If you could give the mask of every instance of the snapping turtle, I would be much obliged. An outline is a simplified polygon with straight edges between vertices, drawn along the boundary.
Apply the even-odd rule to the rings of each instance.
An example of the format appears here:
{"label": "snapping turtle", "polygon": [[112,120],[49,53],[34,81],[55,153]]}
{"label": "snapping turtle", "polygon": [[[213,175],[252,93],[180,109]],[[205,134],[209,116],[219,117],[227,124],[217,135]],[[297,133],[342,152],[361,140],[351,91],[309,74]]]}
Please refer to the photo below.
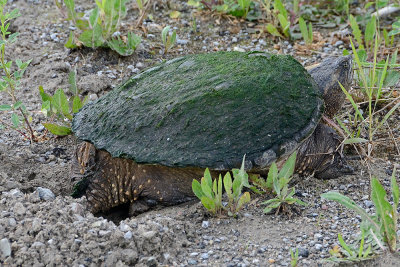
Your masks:
{"label": "snapping turtle", "polygon": [[77,147],[72,168],[72,179],[76,182],[74,196],[86,195],[93,212],[105,211],[124,203],[130,203],[130,214],[139,213],[158,203],[165,204],[175,204],[190,200],[194,197],[191,188],[192,179],[201,177],[206,166],[218,172],[240,166],[243,155],[246,154],[246,169],[252,172],[264,173],[273,161],[283,159],[298,148],[296,171],[301,174],[313,174],[319,178],[334,178],[347,169],[337,149],[340,141],[335,131],[321,121],[321,116],[332,118],[344,102],[344,95],[337,82],[348,88],[352,80],[352,64],[350,56],[328,59],[308,72],[291,56],[274,55],[258,52],[245,53],[233,52],[218,52],[210,54],[191,55],[171,60],[149,69],[135,76],[97,101],[87,104],[73,118],[72,129],[77,137],[86,142]]}

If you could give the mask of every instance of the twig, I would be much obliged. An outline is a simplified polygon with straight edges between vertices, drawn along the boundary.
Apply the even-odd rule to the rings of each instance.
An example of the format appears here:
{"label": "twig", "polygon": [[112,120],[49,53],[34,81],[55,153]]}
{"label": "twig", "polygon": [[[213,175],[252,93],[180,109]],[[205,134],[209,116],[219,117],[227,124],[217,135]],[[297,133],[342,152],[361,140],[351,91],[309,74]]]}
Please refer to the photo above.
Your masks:
{"label": "twig", "polygon": [[145,7],[141,10],[141,13],[139,19],[136,24],[136,28],[140,26],[138,25],[141,25],[143,20],[148,8],[150,5],[151,0],[148,0]]}

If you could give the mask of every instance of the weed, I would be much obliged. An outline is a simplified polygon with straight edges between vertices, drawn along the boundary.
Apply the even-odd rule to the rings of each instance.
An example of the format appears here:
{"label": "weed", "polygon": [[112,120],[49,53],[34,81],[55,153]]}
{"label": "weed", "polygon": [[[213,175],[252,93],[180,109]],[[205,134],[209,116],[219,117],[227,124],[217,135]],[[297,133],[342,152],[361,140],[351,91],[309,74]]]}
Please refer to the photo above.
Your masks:
{"label": "weed", "polygon": [[[377,62],[377,53],[379,45],[378,35],[375,35],[374,53],[373,62],[369,63],[365,61],[366,54],[361,52],[365,50],[356,50],[353,41],[350,40],[356,64],[358,65],[357,71],[357,75],[361,90],[367,99],[367,118],[364,118],[365,114],[358,106],[351,95],[344,87],[340,85],[343,91],[355,110],[355,115],[353,120],[356,127],[356,130],[352,132],[337,118],[338,122],[350,138],[344,142],[347,143],[370,143],[374,140],[374,136],[379,128],[380,129],[393,113],[400,105],[400,103],[395,104],[385,115],[379,122],[376,118],[378,112],[382,112],[385,108],[376,111],[378,104],[383,103],[384,99],[382,99],[384,86],[389,86],[395,84],[400,78],[400,74],[394,70],[389,70],[390,66],[394,66],[397,59],[397,52],[395,52],[389,62],[389,55],[385,61]],[[361,137],[364,128],[368,128],[367,139]],[[370,155],[371,150],[368,148],[368,155]],[[355,33],[356,38],[360,37]],[[367,73],[364,72],[366,68]]]}
{"label": "weed", "polygon": [[395,170],[394,168],[391,179],[391,190],[393,202],[392,206],[387,199],[387,193],[377,178],[371,178],[371,198],[374,204],[376,211],[376,215],[369,215],[365,210],[360,207],[352,200],[348,197],[333,191],[322,194],[321,197],[338,202],[348,208],[357,212],[362,218],[361,231],[372,238],[384,251],[383,244],[386,244],[390,251],[391,252],[396,251],[397,237],[397,209],[399,202],[399,188],[396,181]]}
{"label": "weed", "polygon": [[[71,128],[71,122],[73,117],[73,113],[77,113],[81,107],[87,102],[87,97],[82,100],[79,96],[79,91],[76,85],[76,71],[74,70],[69,73],[69,81],[70,85],[69,89],[73,96],[69,100],[62,89],[57,89],[53,96],[51,96],[45,92],[42,86],[39,87],[39,91],[42,101],[42,112],[45,116],[50,118],[48,123],[44,123],[43,126],[49,131],[55,135],[59,136],[63,136],[68,135],[72,133]],[[55,120],[58,120],[58,124],[51,122]]]}
{"label": "weed", "polygon": [[235,0],[213,1],[208,1],[192,0],[188,0],[188,4],[193,6],[198,7],[202,6],[210,10],[214,10],[218,12],[227,14],[232,15],[236,17],[240,17],[246,19],[248,15],[252,5],[254,5],[254,1],[248,0]]}
{"label": "weed", "polygon": [[162,42],[164,46],[164,54],[166,54],[169,50],[175,44],[176,40],[176,30],[173,30],[172,34],[170,35],[169,36],[170,26],[165,26],[161,33],[162,41]]}
{"label": "weed", "polygon": [[313,40],[313,35],[312,24],[310,21],[307,29],[307,25],[306,23],[302,17],[300,17],[299,20],[299,27],[303,38],[306,44],[308,45],[312,44]]}
{"label": "weed", "polygon": [[293,251],[294,250],[290,249],[291,257],[291,267],[296,267],[298,263],[299,252],[297,248],[296,247],[296,251],[294,254]]}
{"label": "weed", "polygon": [[7,0],[0,0],[0,17],[1,25],[0,29],[1,33],[0,48],[0,67],[3,71],[4,75],[0,76],[0,92],[5,92],[11,99],[10,103],[0,105],[0,111],[11,113],[11,122],[9,123],[0,119],[0,129],[4,128],[16,131],[32,142],[38,140],[32,129],[31,124],[32,119],[27,110],[25,105],[20,101],[16,95],[16,91],[20,89],[19,86],[20,86],[19,82],[23,75],[31,60],[24,62],[18,59],[15,60],[16,68],[17,70],[12,66],[14,62],[12,60],[8,61],[6,58],[6,48],[11,44],[16,42],[19,33],[12,33],[8,31],[10,24],[10,20],[14,19],[20,16],[19,9],[14,9],[9,12],[5,12],[5,5],[7,4]]}
{"label": "weed", "polygon": [[281,37],[285,36],[286,38],[290,37],[290,20],[288,16],[288,13],[284,5],[281,1],[282,0],[275,0],[274,3],[274,13],[272,14],[275,14],[274,18],[275,22],[277,20],[279,23],[279,29],[274,25],[278,25],[278,23],[276,22],[272,23],[268,23],[266,27],[267,31],[272,35],[276,36]]}
{"label": "weed", "polygon": [[295,188],[289,189],[288,185],[292,177],[294,170],[296,159],[296,152],[294,152],[288,159],[278,173],[278,169],[276,163],[272,163],[272,164],[269,170],[266,185],[268,189],[271,188],[276,197],[268,200],[262,203],[268,206],[264,210],[265,213],[269,213],[274,209],[276,209],[275,215],[281,210],[285,212],[289,212],[288,208],[287,210],[288,205],[296,204],[306,206],[307,204],[300,200],[294,197],[295,192]]}
{"label": "weed", "polygon": [[[229,172],[226,173],[222,181],[221,174],[217,180],[212,181],[210,171],[206,168],[204,175],[201,179],[201,184],[197,180],[193,180],[192,185],[192,189],[195,194],[201,201],[205,208],[214,215],[221,215],[222,211],[226,211],[228,215],[236,217],[242,206],[250,201],[250,196],[249,192],[242,193],[243,186],[250,187],[248,183],[248,175],[244,170],[244,164],[245,158],[244,158],[240,169],[233,169],[232,171],[234,179],[233,182]],[[228,199],[228,203],[225,207],[222,203],[222,186],[224,186]]]}
{"label": "weed", "polygon": [[352,246],[346,243],[343,239],[340,233],[338,234],[338,238],[340,246],[336,245],[328,252],[332,255],[328,260],[336,262],[344,262],[348,261],[352,262],[356,261],[360,261],[372,258],[372,247],[370,243],[367,248],[368,249],[364,249],[365,239],[365,232],[362,230],[360,243],[358,247]]}
{"label": "weed", "polygon": [[139,18],[136,24],[136,27],[139,27],[142,23],[145,16],[146,12],[147,9],[150,4],[151,1],[149,0],[136,0],[137,5],[139,9]]}
{"label": "weed", "polygon": [[119,31],[122,19],[126,16],[126,4],[127,0],[108,0],[96,1],[96,7],[91,12],[88,20],[83,19],[83,14],[75,12],[75,5],[74,0],[64,0],[64,2],[68,12],[68,19],[74,23],[76,27],[80,29],[83,32],[77,36],[74,32],[70,32],[70,35],[65,47],[72,49],[82,45],[88,47],[95,48],[104,46],[110,48],[123,56],[131,55],[135,51],[141,40],[140,37],[133,33],[128,33],[126,37],[120,37]]}

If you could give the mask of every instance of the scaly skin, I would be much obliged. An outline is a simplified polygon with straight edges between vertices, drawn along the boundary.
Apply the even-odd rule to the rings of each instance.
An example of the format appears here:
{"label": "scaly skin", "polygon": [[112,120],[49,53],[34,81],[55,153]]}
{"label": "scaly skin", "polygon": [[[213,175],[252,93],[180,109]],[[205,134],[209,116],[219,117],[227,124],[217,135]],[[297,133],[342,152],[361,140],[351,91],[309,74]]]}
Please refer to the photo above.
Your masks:
{"label": "scaly skin", "polygon": [[[202,177],[204,170],[199,168],[174,168],[157,165],[148,165],[138,164],[132,160],[121,158],[112,158],[108,152],[96,149],[91,143],[83,142],[76,150],[72,168],[72,179],[81,187],[76,189],[76,196],[86,195],[93,213],[104,211],[125,203],[130,203],[130,215],[135,215],[158,203],[169,205],[181,203],[194,198],[191,186],[193,179]],[[350,171],[337,149],[340,144],[340,138],[334,130],[321,121],[311,136],[303,142],[298,151],[295,171],[303,176],[313,174],[318,178],[327,179],[334,178]],[[317,83],[324,98],[326,108],[324,115],[329,118],[333,118],[343,104],[345,97],[339,85],[338,81],[348,90],[352,81],[352,62],[350,57],[341,57],[339,58],[325,60],[318,66],[308,71]]]}

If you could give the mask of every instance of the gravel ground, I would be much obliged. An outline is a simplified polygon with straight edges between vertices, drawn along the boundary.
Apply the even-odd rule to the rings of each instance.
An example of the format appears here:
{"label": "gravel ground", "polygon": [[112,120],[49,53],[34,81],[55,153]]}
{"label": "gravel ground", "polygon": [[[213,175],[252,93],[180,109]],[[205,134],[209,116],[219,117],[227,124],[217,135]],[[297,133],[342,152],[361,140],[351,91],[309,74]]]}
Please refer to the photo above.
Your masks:
{"label": "gravel ground", "polygon": [[[16,133],[5,131],[0,136],[0,265],[11,266],[154,266],[161,265],[184,266],[290,266],[290,249],[299,248],[299,266],[328,266],[329,251],[337,242],[337,234],[341,233],[347,241],[354,239],[359,231],[360,217],[335,203],[321,200],[320,194],[332,190],[336,190],[352,198],[370,213],[375,212],[369,197],[369,172],[379,177],[386,188],[390,186],[390,175],[394,166],[399,164],[399,159],[390,140],[379,147],[369,170],[359,160],[351,160],[355,174],[328,181],[297,177],[292,181],[296,186],[296,196],[310,204],[292,217],[267,215],[262,212],[264,198],[252,194],[252,202],[244,209],[239,218],[210,218],[197,202],[152,211],[134,218],[126,218],[120,211],[100,216],[87,211],[85,198],[75,199],[68,196],[71,192],[69,173],[71,158],[76,142],[74,137],[54,138],[32,145],[23,140]],[[143,24],[144,31],[135,32],[142,35],[143,42],[133,56],[123,58],[105,49],[84,49],[71,51],[63,47],[72,25],[68,22],[61,20],[53,1],[13,1],[12,5],[19,8],[23,15],[13,22],[13,30],[21,33],[19,40],[9,52],[10,58],[33,59],[21,84],[22,89],[18,95],[33,114],[33,127],[38,132],[43,134],[45,118],[39,111],[41,105],[37,89],[40,84],[49,92],[68,87],[68,73],[72,66],[77,68],[78,85],[82,93],[96,99],[132,75],[164,59],[191,53],[231,50],[241,51],[262,50],[274,53],[292,54],[305,65],[310,65],[328,56],[341,54],[342,49],[348,47],[348,40],[341,35],[345,30],[317,37],[313,53],[309,54],[301,43],[275,42],[268,36],[260,33],[258,24],[251,22],[231,22],[214,14],[196,12],[183,1],[156,1],[150,11],[154,19]],[[160,41],[160,31],[166,24],[177,28],[178,42],[168,55],[163,56]],[[400,259],[391,255],[381,255],[378,259],[358,266],[400,266]],[[129,29],[135,23],[138,13],[130,4],[127,19],[123,25],[123,30]],[[89,1],[76,1],[77,8],[81,11],[89,9],[93,4]],[[400,118],[396,113],[391,122],[394,136],[398,137],[397,125]],[[176,20],[169,19],[169,11],[173,9],[181,11],[181,17]],[[193,16],[197,23],[197,33],[192,32]],[[0,114],[2,119],[8,119],[8,114]],[[342,112],[345,118],[348,111],[345,107]]]}

